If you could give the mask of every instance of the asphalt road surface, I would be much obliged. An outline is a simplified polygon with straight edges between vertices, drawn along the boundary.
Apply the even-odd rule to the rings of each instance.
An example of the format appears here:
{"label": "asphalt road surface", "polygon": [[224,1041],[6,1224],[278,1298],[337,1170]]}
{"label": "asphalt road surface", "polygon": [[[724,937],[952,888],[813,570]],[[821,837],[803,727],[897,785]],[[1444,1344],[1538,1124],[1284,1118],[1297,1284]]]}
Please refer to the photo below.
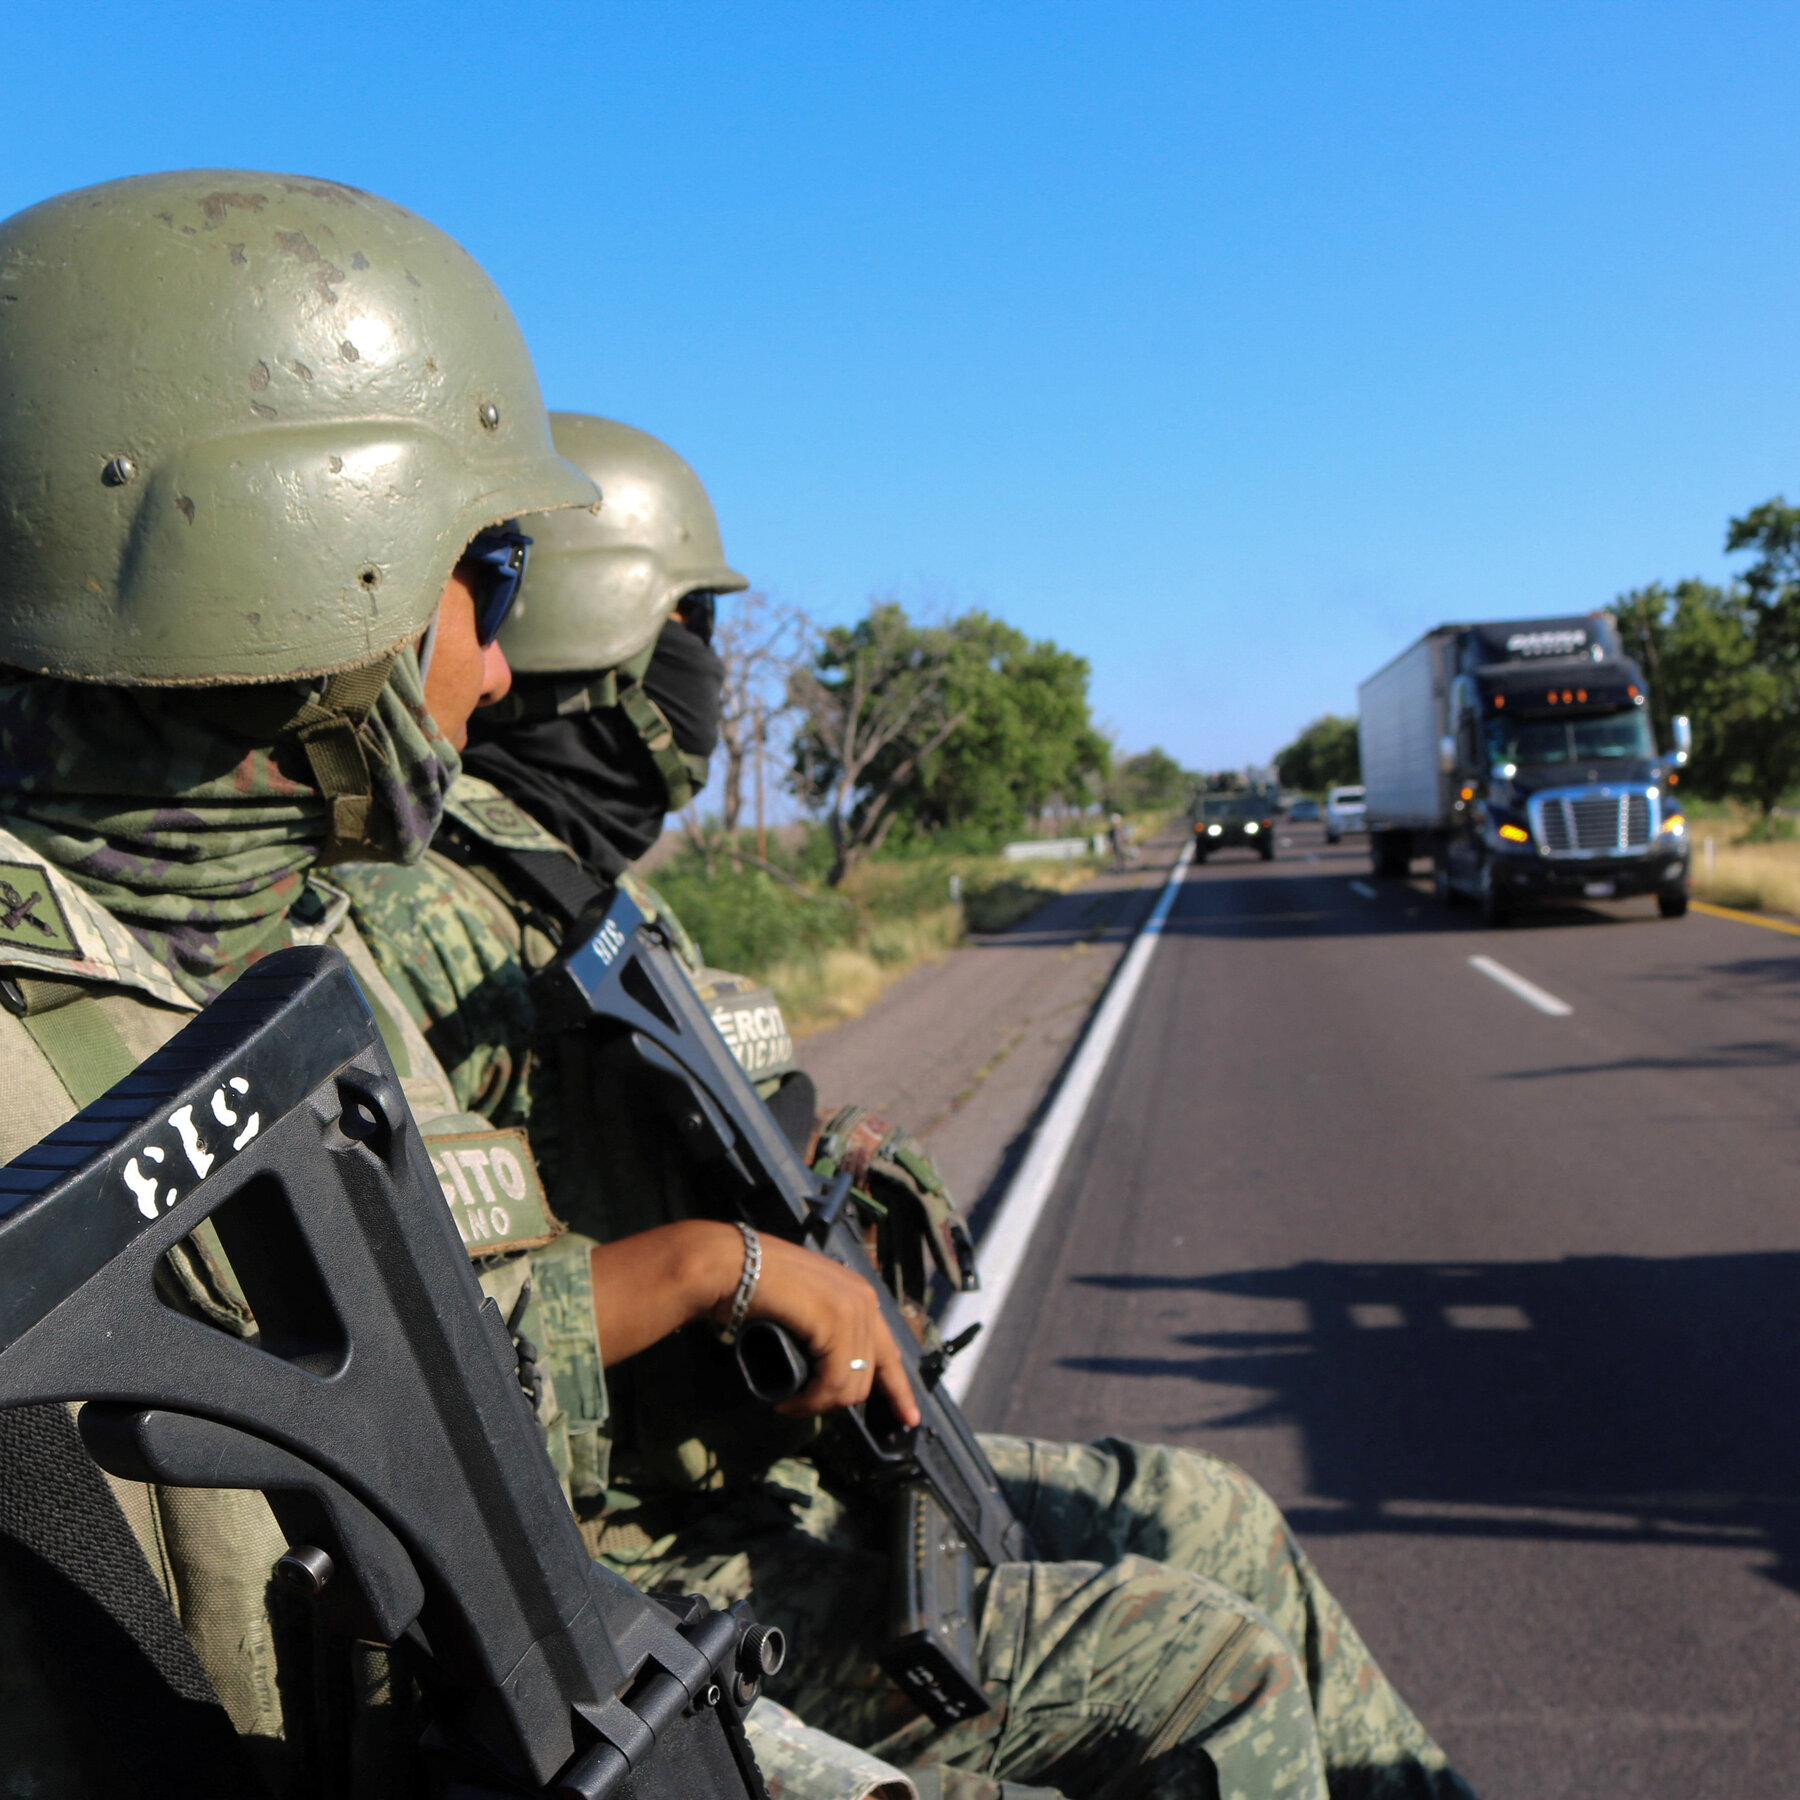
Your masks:
{"label": "asphalt road surface", "polygon": [[[1331,849],[1299,827],[1274,865],[1231,854],[1188,872],[1151,971],[1036,1237],[1032,1258],[982,1367],[969,1411],[980,1426],[1079,1438],[1110,1433],[1205,1447],[1237,1460],[1271,1489],[1396,1682],[1483,1796],[1770,1800],[1800,1788],[1800,940],[1701,914],[1663,922],[1647,901],[1569,909],[1487,932],[1432,900],[1426,882],[1374,882],[1360,842]],[[1569,1010],[1548,1013],[1470,963],[1482,955]]]}

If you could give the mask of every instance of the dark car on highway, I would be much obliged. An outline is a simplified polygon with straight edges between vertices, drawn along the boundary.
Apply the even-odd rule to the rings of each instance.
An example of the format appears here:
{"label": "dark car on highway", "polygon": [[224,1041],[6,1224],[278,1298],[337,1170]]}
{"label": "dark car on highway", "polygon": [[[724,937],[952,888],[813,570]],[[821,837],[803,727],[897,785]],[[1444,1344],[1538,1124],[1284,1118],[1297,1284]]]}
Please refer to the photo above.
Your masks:
{"label": "dark car on highway", "polygon": [[1193,819],[1196,861],[1204,861],[1213,851],[1239,847],[1257,852],[1265,860],[1272,860],[1275,848],[1275,812],[1271,799],[1253,794],[1206,795],[1199,800]]}

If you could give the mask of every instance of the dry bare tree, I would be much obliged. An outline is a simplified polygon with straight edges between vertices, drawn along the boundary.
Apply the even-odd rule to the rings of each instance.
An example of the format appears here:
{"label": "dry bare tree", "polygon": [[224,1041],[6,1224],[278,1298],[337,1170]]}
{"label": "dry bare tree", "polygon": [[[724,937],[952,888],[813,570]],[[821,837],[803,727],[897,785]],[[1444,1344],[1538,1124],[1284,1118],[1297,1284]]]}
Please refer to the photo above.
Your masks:
{"label": "dry bare tree", "polygon": [[[802,610],[772,600],[754,589],[722,605],[712,644],[724,665],[719,728],[723,767],[720,825],[729,840],[742,825],[748,785],[760,800],[762,766],[772,732],[779,735],[789,709],[788,691],[791,674],[807,661],[817,633]],[[763,822],[760,802],[755,808],[759,833]]]}

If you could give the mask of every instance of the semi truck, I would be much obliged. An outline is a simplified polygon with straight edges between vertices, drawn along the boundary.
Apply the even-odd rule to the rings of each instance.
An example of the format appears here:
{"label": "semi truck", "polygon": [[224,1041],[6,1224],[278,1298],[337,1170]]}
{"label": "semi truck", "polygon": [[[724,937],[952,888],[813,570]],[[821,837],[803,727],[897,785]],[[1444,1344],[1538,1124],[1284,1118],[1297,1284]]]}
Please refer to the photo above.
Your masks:
{"label": "semi truck", "polygon": [[1419,639],[1359,687],[1359,738],[1372,860],[1378,876],[1404,876],[1416,857],[1430,855],[1437,894],[1450,904],[1475,904],[1488,924],[1500,924],[1521,902],[1653,896],[1663,917],[1680,917],[1688,906],[1689,840],[1678,790],[1692,735],[1685,716],[1671,721],[1672,744],[1658,748],[1642,670],[1622,653],[1612,616],[1603,612],[1583,616],[1439,626]]}

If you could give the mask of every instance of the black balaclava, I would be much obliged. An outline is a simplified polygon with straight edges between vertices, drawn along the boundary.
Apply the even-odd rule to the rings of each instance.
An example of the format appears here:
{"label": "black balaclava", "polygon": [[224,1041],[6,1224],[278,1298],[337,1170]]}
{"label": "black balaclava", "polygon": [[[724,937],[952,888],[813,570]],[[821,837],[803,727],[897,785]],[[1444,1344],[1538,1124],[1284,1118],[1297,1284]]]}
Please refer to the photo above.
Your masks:
{"label": "black balaclava", "polygon": [[[668,791],[654,759],[623,708],[616,706],[567,716],[495,723],[475,714],[463,768],[492,784],[566,844],[596,873],[612,879],[657,841],[668,807]],[[689,755],[709,757],[717,744],[723,664],[708,644],[676,618],[664,623],[642,685],[668,720],[678,748]],[[516,679],[522,694],[567,678],[521,676]]]}

